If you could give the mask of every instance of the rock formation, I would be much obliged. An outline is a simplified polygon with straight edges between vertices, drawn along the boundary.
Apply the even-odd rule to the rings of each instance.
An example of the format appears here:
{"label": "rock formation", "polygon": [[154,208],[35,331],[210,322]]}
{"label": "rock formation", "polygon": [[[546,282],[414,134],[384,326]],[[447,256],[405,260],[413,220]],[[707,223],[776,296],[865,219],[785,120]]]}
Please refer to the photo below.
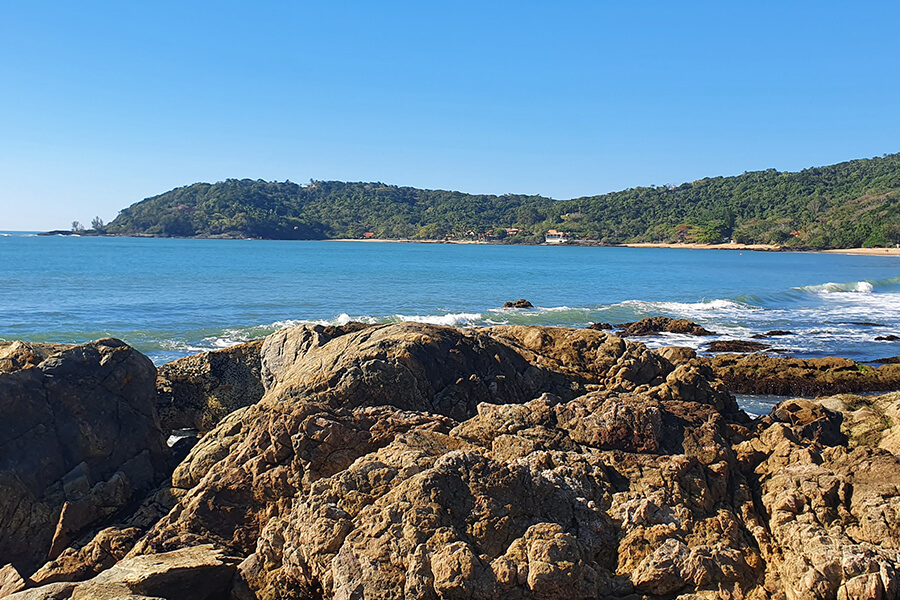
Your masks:
{"label": "rock formation", "polygon": [[763,351],[770,347],[770,345],[754,341],[729,339],[731,340],[717,340],[709,343],[707,348],[710,353],[753,353]]}
{"label": "rock formation", "polygon": [[533,308],[533,304],[529,301],[523,298],[521,298],[515,301],[508,301],[504,303],[503,308]]}
{"label": "rock formation", "polygon": [[[172,472],[169,482],[78,539],[38,570],[0,569],[0,596],[27,585],[16,600],[151,596],[205,600],[230,594],[234,600],[393,598],[596,598],[703,599],[895,598],[899,597],[900,503],[900,401],[897,394],[875,398],[841,396],[817,402],[798,400],[782,403],[769,417],[753,422],[742,412],[706,360],[684,347],[656,351],[598,330],[508,326],[470,330],[404,322],[384,326],[333,328],[303,326],[282,330],[258,344],[166,366],[162,400],[205,411],[223,383],[246,391]],[[53,356],[25,360],[19,350],[17,361],[38,373]]]}
{"label": "rock formation", "polygon": [[81,346],[64,346],[14,343],[3,348],[0,365],[0,564],[11,563],[19,572],[30,573],[40,564],[59,555],[81,532],[136,500],[167,476],[170,456],[155,411],[155,369],[149,359],[118,340],[106,339]]}
{"label": "rock formation", "polygon": [[619,335],[628,337],[652,335],[658,333],[664,332],[700,336],[708,336],[716,334],[691,321],[684,319],[675,319],[667,317],[658,316],[656,317],[646,318],[636,322],[625,323],[615,326],[620,329]]}
{"label": "rock formation", "polygon": [[743,356],[728,354],[722,354],[706,360],[711,368],[732,392],[740,393],[808,396],[812,397],[846,392],[887,391],[900,389],[900,364],[886,364],[875,368],[844,358],[832,357],[809,359],[774,357],[758,354]]}

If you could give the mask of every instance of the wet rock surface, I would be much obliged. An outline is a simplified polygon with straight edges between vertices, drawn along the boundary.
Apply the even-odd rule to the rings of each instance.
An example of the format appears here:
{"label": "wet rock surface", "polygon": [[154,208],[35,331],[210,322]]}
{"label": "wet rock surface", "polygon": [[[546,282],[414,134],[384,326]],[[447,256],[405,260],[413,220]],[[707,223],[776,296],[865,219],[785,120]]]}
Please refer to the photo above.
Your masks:
{"label": "wet rock surface", "polygon": [[684,319],[675,319],[667,317],[658,316],[656,317],[646,318],[636,322],[626,323],[615,325],[620,330],[618,334],[627,337],[650,335],[663,332],[700,336],[716,335],[716,334],[691,321]]}
{"label": "wet rock surface", "polygon": [[807,396],[813,397],[847,392],[890,391],[900,389],[900,364],[885,364],[879,367],[868,366],[845,358],[833,357],[806,359],[775,357],[758,354],[742,356],[727,353],[705,359],[716,374],[732,392],[738,393]]}
{"label": "wet rock surface", "polygon": [[504,303],[503,308],[534,308],[533,304],[529,301],[523,298],[513,301],[508,301]]}
{"label": "wet rock surface", "polygon": [[763,351],[770,347],[768,344],[746,340],[717,340],[710,343],[707,347],[708,351],[712,353],[751,353]]}
{"label": "wet rock surface", "polygon": [[[686,347],[655,351],[602,331],[513,326],[471,329],[404,323],[344,328],[296,327],[280,331],[253,347],[259,370],[249,372],[262,388],[219,419],[163,484],[74,538],[40,569],[0,571],[10,590],[29,585],[15,599],[132,597],[268,599],[373,598],[608,598],[693,599],[895,598],[899,592],[900,510],[900,394],[787,401],[755,423],[740,411],[710,361]],[[207,393],[228,366],[220,365],[185,383],[182,396]],[[239,348],[229,355],[238,364],[249,355]],[[190,364],[204,365],[220,359],[203,357]]]}

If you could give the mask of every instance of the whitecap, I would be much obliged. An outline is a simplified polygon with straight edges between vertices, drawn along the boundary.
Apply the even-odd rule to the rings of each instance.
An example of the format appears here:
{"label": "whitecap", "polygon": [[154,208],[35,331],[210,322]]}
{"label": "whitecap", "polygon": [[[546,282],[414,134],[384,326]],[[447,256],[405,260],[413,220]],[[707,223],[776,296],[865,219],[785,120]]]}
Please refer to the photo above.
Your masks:
{"label": "whitecap", "polygon": [[473,325],[482,320],[482,315],[478,313],[449,313],[444,315],[404,315],[398,314],[394,316],[400,321],[406,321],[439,325],[454,326],[460,326]]}
{"label": "whitecap", "polygon": [[792,289],[818,294],[847,293],[857,293],[870,294],[874,292],[874,286],[870,281],[862,281],[841,283],[829,282],[823,284],[797,287]]}

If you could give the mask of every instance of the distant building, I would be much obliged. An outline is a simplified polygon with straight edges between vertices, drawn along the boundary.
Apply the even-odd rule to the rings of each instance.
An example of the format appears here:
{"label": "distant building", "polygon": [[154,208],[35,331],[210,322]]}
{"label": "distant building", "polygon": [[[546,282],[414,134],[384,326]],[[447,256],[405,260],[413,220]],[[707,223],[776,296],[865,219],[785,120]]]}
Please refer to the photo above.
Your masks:
{"label": "distant building", "polygon": [[374,238],[375,235],[374,232],[366,232],[363,234],[363,238],[365,239],[369,239]]}
{"label": "distant building", "polygon": [[560,244],[565,242],[568,238],[568,234],[558,231],[554,229],[549,229],[545,236],[545,242],[549,244]]}
{"label": "distant building", "polygon": [[508,236],[512,236],[517,235],[520,231],[520,229],[516,228],[507,228],[505,231]]}

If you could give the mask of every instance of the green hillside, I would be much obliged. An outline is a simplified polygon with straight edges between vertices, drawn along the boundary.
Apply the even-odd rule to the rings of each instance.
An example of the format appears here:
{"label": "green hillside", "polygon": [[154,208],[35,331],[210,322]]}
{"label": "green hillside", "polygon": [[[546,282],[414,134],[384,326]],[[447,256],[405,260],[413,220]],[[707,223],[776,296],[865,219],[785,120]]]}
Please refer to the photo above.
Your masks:
{"label": "green hillside", "polygon": [[[730,239],[746,243],[772,243],[801,248],[827,248],[895,245],[900,242],[900,153],[877,158],[858,160],[791,173],[766,170],[733,177],[714,177],[670,187],[640,187],[610,194],[559,201],[539,196],[505,195],[472,195],[454,191],[426,190],[375,183],[311,182],[307,185],[249,180],[230,180],[214,184],[198,183],[167,192],[127,207],[104,230],[106,234],[184,237],[241,237],[285,239],[361,238],[367,233],[377,238],[441,239],[474,237],[514,243],[541,241],[549,228],[568,232],[575,238],[609,244],[629,242],[712,242]],[[509,237],[505,231],[513,228],[521,231]]]}

